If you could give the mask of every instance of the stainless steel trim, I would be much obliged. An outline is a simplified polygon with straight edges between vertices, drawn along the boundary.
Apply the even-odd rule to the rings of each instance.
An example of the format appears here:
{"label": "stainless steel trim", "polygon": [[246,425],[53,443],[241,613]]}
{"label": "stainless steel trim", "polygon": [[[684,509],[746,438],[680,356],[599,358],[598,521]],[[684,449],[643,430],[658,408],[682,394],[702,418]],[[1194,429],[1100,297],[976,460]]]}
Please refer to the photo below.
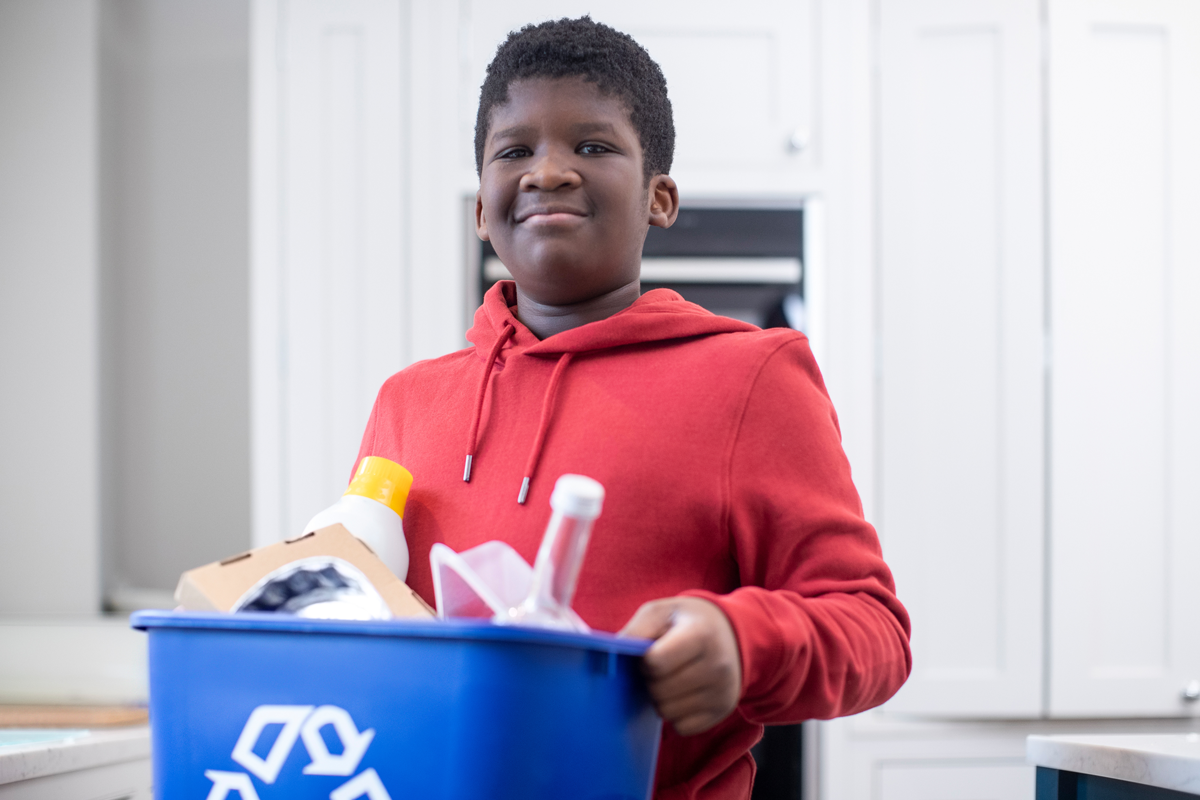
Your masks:
{"label": "stainless steel trim", "polygon": [[[800,258],[686,258],[660,257],[643,259],[641,277],[643,282],[654,283],[718,283],[799,284],[803,271]],[[490,256],[484,260],[483,273],[486,280],[491,281],[511,279],[511,275],[501,261],[495,256]]]}

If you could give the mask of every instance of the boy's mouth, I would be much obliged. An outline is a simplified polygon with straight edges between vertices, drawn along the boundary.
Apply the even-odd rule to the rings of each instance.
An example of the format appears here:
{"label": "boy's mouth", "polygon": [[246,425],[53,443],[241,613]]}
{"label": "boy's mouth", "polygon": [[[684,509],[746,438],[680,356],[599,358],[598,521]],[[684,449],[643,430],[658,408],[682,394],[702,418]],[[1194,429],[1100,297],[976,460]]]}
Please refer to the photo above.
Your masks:
{"label": "boy's mouth", "polygon": [[575,221],[586,216],[586,212],[575,208],[563,206],[539,206],[524,210],[516,216],[516,223],[532,222],[536,224],[551,224]]}

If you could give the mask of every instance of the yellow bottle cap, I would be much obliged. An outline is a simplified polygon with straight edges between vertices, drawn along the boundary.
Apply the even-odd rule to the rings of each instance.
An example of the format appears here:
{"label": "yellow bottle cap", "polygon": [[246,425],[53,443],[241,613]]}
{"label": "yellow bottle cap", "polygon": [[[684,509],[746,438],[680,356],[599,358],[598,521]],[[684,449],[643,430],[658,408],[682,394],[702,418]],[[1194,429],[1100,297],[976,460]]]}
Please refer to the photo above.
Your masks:
{"label": "yellow bottle cap", "polygon": [[402,517],[413,479],[412,474],[402,466],[386,458],[375,456],[369,456],[363,458],[349,486],[344,495],[357,495],[375,500],[391,508]]}

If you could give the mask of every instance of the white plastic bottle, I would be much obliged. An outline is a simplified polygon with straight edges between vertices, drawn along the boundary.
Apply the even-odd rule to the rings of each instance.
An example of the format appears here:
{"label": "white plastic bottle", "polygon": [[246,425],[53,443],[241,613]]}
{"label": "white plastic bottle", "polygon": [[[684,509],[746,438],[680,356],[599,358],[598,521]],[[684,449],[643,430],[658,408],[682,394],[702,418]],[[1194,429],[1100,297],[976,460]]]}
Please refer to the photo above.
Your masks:
{"label": "white plastic bottle", "polygon": [[409,563],[409,554],[402,524],[402,516],[413,478],[410,472],[401,465],[382,457],[370,456],[363,458],[349,487],[338,502],[316,515],[303,530],[304,534],[340,523],[355,536],[367,544],[389,569],[402,580],[406,580]]}

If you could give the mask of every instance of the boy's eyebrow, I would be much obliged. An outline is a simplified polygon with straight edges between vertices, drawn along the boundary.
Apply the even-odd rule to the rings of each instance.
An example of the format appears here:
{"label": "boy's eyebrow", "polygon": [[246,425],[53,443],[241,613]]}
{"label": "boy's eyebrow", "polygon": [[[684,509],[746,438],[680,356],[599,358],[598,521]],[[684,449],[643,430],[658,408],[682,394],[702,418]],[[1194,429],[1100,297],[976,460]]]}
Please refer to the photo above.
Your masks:
{"label": "boy's eyebrow", "polygon": [[532,126],[520,125],[494,131],[490,138],[495,139],[504,138],[512,136],[521,136],[533,131]]}
{"label": "boy's eyebrow", "polygon": [[[594,133],[616,133],[616,128],[612,123],[601,121],[574,124],[571,129],[575,135],[582,135]],[[517,125],[495,131],[491,134],[491,140],[513,137],[521,137],[534,132],[534,127],[527,125]]]}
{"label": "boy's eyebrow", "polygon": [[609,133],[615,133],[616,129],[614,125],[608,122],[596,122],[580,123],[572,126],[572,131],[577,135],[600,132]]}

